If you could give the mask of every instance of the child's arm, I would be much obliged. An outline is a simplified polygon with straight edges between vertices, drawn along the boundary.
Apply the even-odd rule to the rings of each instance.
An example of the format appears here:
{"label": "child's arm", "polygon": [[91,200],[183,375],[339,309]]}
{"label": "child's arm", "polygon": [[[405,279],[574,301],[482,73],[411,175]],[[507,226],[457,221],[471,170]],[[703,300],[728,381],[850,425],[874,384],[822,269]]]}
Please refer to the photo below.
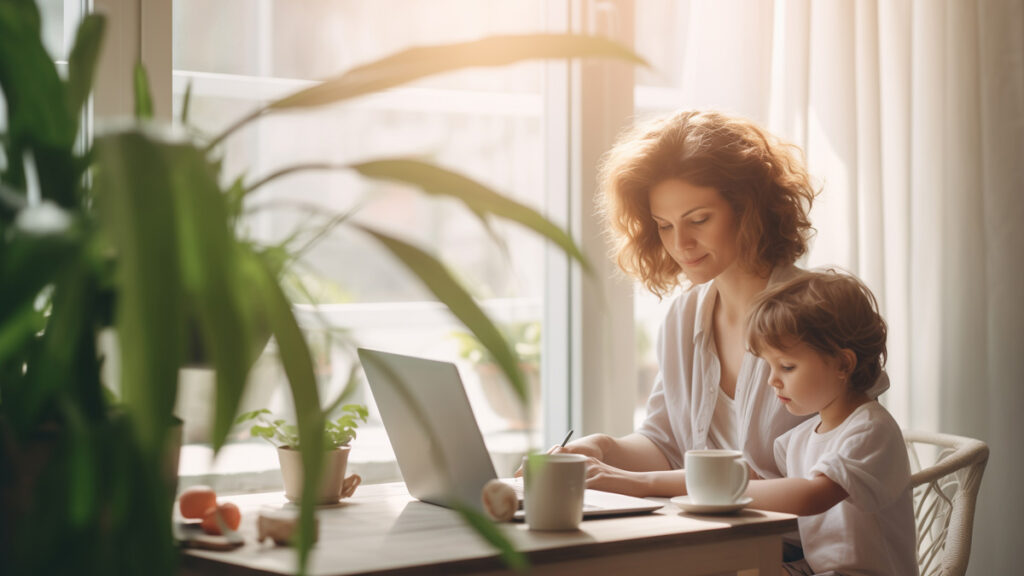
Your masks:
{"label": "child's arm", "polygon": [[826,511],[848,497],[847,492],[839,485],[824,475],[816,475],[812,479],[800,478],[787,478],[750,481],[746,494],[755,500],[749,506],[758,509],[782,512],[803,516],[815,515]]}

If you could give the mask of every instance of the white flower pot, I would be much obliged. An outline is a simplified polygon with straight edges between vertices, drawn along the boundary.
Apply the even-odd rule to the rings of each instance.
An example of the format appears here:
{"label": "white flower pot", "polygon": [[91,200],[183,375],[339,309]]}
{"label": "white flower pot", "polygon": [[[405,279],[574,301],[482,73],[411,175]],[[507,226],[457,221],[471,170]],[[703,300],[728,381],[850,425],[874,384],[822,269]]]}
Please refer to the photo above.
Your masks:
{"label": "white flower pot", "polygon": [[[325,452],[321,480],[316,500],[316,504],[331,504],[336,503],[341,499],[350,446],[344,446]],[[301,455],[300,451],[285,447],[279,447],[278,452],[286,498],[293,502],[298,502],[302,499],[303,472]]]}
{"label": "white flower pot", "polygon": [[540,386],[539,366],[521,362],[519,366],[529,390],[529,405],[526,410],[500,367],[492,363],[479,363],[475,367],[484,395],[492,411],[504,420],[507,428],[513,430],[526,430],[541,423]]}

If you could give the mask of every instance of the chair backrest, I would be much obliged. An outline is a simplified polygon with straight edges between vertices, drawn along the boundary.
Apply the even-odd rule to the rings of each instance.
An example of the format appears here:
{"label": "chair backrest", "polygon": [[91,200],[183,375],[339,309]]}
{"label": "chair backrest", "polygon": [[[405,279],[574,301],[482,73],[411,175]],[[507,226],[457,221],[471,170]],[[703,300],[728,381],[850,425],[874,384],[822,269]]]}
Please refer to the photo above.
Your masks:
{"label": "chair backrest", "polygon": [[955,435],[909,430],[904,430],[904,438],[911,461],[918,557],[920,576],[964,576],[970,553],[975,505],[983,474],[989,455],[989,447],[980,440]]}

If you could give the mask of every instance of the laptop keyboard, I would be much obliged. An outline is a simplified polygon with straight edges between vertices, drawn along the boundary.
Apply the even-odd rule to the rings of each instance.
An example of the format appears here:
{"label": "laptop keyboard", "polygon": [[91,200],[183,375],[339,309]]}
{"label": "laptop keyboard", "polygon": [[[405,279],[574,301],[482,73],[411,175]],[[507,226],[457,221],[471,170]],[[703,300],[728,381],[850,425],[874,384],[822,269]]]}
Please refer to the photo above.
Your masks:
{"label": "laptop keyboard", "polygon": [[[522,511],[524,504],[524,487],[522,477],[517,478],[503,479],[502,480],[513,488],[517,497],[518,503],[518,509]],[[590,504],[585,501],[582,509],[585,511],[602,510],[602,507]]]}

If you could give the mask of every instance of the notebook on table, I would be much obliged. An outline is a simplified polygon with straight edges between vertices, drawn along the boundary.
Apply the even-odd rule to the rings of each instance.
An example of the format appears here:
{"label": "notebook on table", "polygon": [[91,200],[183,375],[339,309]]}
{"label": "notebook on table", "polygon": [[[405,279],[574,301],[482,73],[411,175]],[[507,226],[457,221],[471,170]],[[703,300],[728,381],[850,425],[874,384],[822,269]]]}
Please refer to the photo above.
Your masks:
{"label": "notebook on table", "polygon": [[[409,493],[421,501],[448,507],[457,502],[481,509],[481,490],[487,482],[497,477],[457,369],[453,363],[360,348],[358,354]],[[661,504],[640,498],[587,489],[584,496],[584,518],[644,513],[661,508]],[[522,503],[522,479],[501,478],[515,487]],[[515,517],[522,520],[521,508]]]}

